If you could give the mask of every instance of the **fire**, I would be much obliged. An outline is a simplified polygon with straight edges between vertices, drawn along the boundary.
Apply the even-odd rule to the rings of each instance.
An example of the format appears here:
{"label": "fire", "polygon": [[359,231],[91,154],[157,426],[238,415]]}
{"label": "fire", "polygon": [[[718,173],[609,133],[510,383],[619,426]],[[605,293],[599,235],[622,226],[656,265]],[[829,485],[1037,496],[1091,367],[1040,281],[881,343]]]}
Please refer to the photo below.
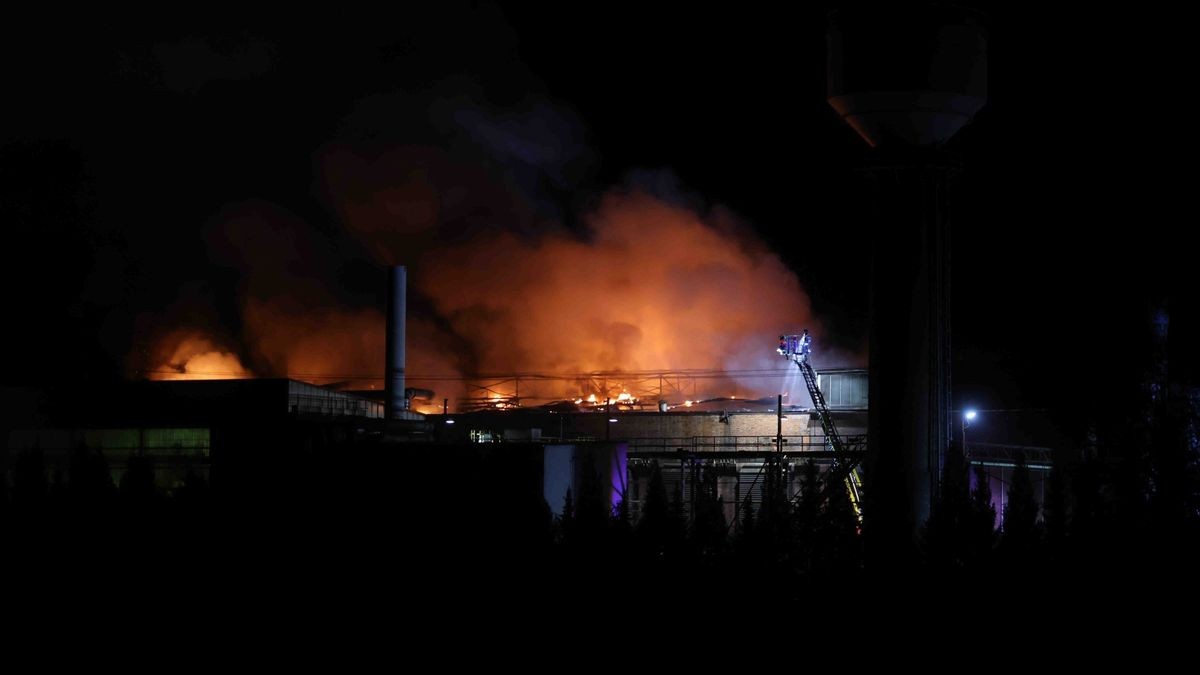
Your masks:
{"label": "fire", "polygon": [[[423,254],[410,279],[443,320],[442,329],[471,345],[470,366],[481,372],[530,372],[551,376],[593,373],[702,370],[712,372],[772,369],[780,365],[768,348],[779,335],[779,324],[815,326],[808,299],[792,272],[726,212],[700,213],[641,194],[612,191],[584,221],[589,229],[582,235],[555,229],[535,239],[498,230]],[[609,399],[625,407],[636,399],[683,399],[683,391],[669,389],[670,383],[640,382],[626,390],[619,383],[567,378],[521,381],[522,401],[584,399],[592,405]],[[699,383],[709,391],[687,393],[692,399],[731,391],[764,395],[779,385],[775,380],[709,377]]]}
{"label": "fire", "polygon": [[[539,376],[519,381],[520,405],[569,400],[595,407],[610,402],[629,410],[645,401],[698,399],[732,390],[747,399],[774,391],[779,382],[749,375],[720,377],[721,372],[756,372],[780,365],[769,348],[784,325],[820,327],[794,274],[726,210],[699,212],[635,191],[611,190],[581,221],[582,231],[547,225],[517,234],[503,227],[456,237],[433,236],[442,224],[438,209],[406,210],[398,215],[376,203],[372,187],[363,187],[363,209],[340,210],[347,233],[376,254],[379,264],[409,263],[410,305],[407,370],[413,386],[432,388],[451,400],[473,396],[471,373],[531,373]],[[227,207],[213,224],[209,244],[215,263],[240,270],[238,334],[220,336],[200,331],[173,334],[160,342],[153,357],[139,358],[139,367],[159,379],[268,376],[287,377],[349,389],[379,388],[383,373],[384,323],[380,298],[367,296],[362,280],[355,289],[342,288],[335,247],[307,232],[316,230],[280,208],[257,202]],[[434,203],[442,186],[432,182],[414,192],[402,184],[406,177],[372,175],[367,183],[392,202],[428,193]],[[643,373],[657,371],[718,373],[689,386],[625,375],[613,383],[588,373]],[[193,305],[166,312],[162,322],[208,316]],[[483,399],[489,407],[516,405],[516,388],[497,400]],[[370,173],[376,165],[368,163],[355,169]]]}
{"label": "fire", "polygon": [[217,347],[213,340],[201,334],[175,334],[166,338],[164,344],[174,343],[170,357],[147,373],[150,379],[163,380],[208,379],[234,379],[252,377],[252,373],[244,367],[236,354]]}

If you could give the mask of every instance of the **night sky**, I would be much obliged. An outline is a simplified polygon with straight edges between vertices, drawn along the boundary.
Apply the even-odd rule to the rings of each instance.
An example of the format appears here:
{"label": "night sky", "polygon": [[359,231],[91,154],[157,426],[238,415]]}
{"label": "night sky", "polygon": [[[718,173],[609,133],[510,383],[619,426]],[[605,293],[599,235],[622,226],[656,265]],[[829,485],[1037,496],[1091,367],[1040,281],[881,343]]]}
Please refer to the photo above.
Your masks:
{"label": "night sky", "polygon": [[[728,208],[753,228],[796,274],[839,349],[862,352],[866,333],[865,193],[853,170],[865,157],[864,146],[825,103],[824,13],[815,9],[776,14],[730,8],[662,11],[610,4],[541,8],[441,3],[446,9],[384,15],[298,16],[79,17],[72,26],[46,15],[11,22],[2,46],[6,95],[0,135],[0,216],[6,235],[3,267],[8,309],[5,383],[117,379],[163,314],[207,312],[210,321],[236,333],[239,268],[214,245],[213,221],[231,204],[257,200],[280,206],[313,231],[304,236],[313,254],[288,274],[323,279],[348,307],[378,306],[384,274],[364,243],[347,235],[323,171],[338,147],[376,153],[400,146],[432,147],[481,177],[462,180],[491,210],[485,215],[466,209],[427,236],[454,243],[495,227],[533,236],[550,221],[575,227],[578,216],[612,185],[632,186],[697,209]],[[948,147],[967,167],[956,197],[953,261],[955,402],[1000,409],[1050,408],[1072,421],[1087,407],[1119,399],[1145,361],[1151,311],[1160,302],[1171,308],[1173,367],[1187,373],[1194,299],[1185,236],[1191,187],[1173,166],[1190,158],[1190,108],[1172,104],[1184,48],[1151,17],[1063,13],[1051,17],[993,13],[988,106]]]}

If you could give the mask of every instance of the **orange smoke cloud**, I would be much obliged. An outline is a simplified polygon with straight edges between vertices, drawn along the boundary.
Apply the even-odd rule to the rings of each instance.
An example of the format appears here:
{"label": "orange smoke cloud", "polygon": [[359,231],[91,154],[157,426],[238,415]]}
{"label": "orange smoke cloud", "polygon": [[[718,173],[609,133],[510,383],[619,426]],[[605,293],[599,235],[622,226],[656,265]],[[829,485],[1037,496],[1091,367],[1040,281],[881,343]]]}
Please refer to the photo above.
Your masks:
{"label": "orange smoke cloud", "polygon": [[[811,318],[809,301],[792,272],[772,253],[739,233],[726,218],[709,219],[640,193],[610,193],[588,220],[586,237],[557,233],[532,241],[504,231],[428,254],[422,258],[414,281],[457,335],[469,340],[480,372],[586,373],[600,371],[679,370],[685,369],[738,370],[781,367],[770,350],[781,331],[798,326],[817,327]],[[747,393],[775,391],[777,384],[747,380],[743,382],[707,383],[727,396],[730,384]],[[523,384],[522,397],[566,398],[578,392],[543,384],[536,393]],[[614,383],[615,390],[600,394],[617,396],[621,383]]]}
{"label": "orange smoke cloud", "polygon": [[245,368],[236,354],[219,348],[213,340],[199,331],[180,330],[171,333],[160,340],[158,347],[160,353],[167,353],[171,355],[158,363],[148,374],[150,379],[167,380],[196,379],[233,379],[251,377],[252,373]]}
{"label": "orange smoke cloud", "polygon": [[269,298],[247,298],[243,307],[244,332],[246,340],[252,347],[256,360],[265,363],[268,370],[276,375],[322,383],[342,382],[352,387],[365,389],[378,382],[370,379],[380,374],[384,342],[383,319],[379,312],[369,310],[309,309],[273,303]]}
{"label": "orange smoke cloud", "polygon": [[[633,372],[697,370],[725,372],[785,368],[773,352],[778,335],[805,327],[820,335],[807,297],[793,273],[728,214],[719,210],[704,215],[639,192],[611,191],[585,220],[584,233],[560,229],[535,237],[504,228],[457,239],[460,244],[438,244],[425,219],[401,209],[399,217],[422,221],[393,239],[387,224],[363,225],[361,221],[385,217],[371,207],[349,219],[348,229],[382,262],[410,261],[410,307],[407,342],[410,385],[437,390],[436,399],[491,395],[461,380],[474,373],[538,373],[552,377],[514,382],[488,382],[491,391],[533,403],[554,399],[622,400],[649,395]],[[352,389],[381,388],[385,337],[382,299],[358,298],[358,309],[338,299],[344,295],[315,262],[328,250],[297,217],[260,202],[226,212],[212,241],[219,258],[240,268],[241,347],[232,349],[199,331],[171,333],[159,346],[165,376],[282,376]],[[696,381],[689,391],[664,396],[679,401],[715,396],[751,397],[779,393],[778,379],[733,375]],[[596,372],[625,372],[600,384],[577,375]],[[407,193],[387,193],[388,200],[405,202]],[[414,248],[413,232],[420,232],[424,243]]]}
{"label": "orange smoke cloud", "polygon": [[[270,299],[250,298],[244,304],[243,314],[246,342],[252,346],[257,361],[265,363],[268,371],[275,375],[348,389],[364,390],[381,388],[386,337],[384,313],[373,309],[356,310],[326,309],[307,310],[272,303]],[[408,371],[443,374],[456,372],[454,366],[442,356],[433,330],[428,322],[410,317],[408,324]],[[455,383],[452,396],[458,397],[459,383]]]}

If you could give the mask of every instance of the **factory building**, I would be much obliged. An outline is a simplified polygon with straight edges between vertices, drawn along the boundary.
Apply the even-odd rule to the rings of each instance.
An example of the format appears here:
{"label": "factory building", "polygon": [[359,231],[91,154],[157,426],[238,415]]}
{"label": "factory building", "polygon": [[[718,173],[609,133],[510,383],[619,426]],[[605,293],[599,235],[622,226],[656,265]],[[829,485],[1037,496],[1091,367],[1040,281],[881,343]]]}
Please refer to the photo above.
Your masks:
{"label": "factory building", "polygon": [[[347,448],[387,452],[403,449],[426,483],[454,473],[458,457],[487,452],[490,467],[499,465],[508,447],[520,451],[524,482],[536,483],[552,511],[560,514],[568,488],[578,494],[585,465],[597,473],[614,506],[624,500],[632,518],[639,517],[654,464],[659,467],[669,494],[677,492],[689,504],[705,471],[715,473],[727,523],[736,520],[747,502],[757,509],[762,502],[764,466],[769,459],[782,462],[790,498],[798,493],[807,461],[826,472],[834,458],[817,413],[811,406],[777,406],[776,399],[710,399],[679,405],[621,409],[560,404],[433,415],[396,410],[388,421],[383,401],[286,379],[250,380],[170,381],[132,383],[94,396],[77,391],[40,395],[37,408],[5,421],[5,466],[9,474],[21,453],[41,452],[49,475],[69,473],[71,453],[82,448],[103,454],[116,485],[134,456],[150,459],[158,488],[166,493],[182,485],[190,474],[239,490],[255,490],[287,477],[289,466],[326,452],[344,452]],[[995,418],[972,429],[968,458],[987,471],[998,513],[1002,513],[1006,490],[1019,452],[1029,461],[1037,497],[1042,498],[1053,451],[1002,433],[1010,426]],[[863,369],[819,370],[817,380],[841,436],[860,446],[868,426],[867,371]],[[78,406],[77,396],[91,399],[89,405]],[[530,462],[530,451],[541,456],[541,462]],[[1020,428],[1036,426],[1023,418]]]}
{"label": "factory building", "polygon": [[155,472],[155,484],[165,492],[180,486],[189,474],[208,480],[223,471],[232,479],[244,468],[261,477],[262,471],[287,464],[289,454],[304,454],[326,446],[379,440],[387,433],[397,438],[420,438],[425,426],[419,415],[411,414],[385,428],[383,403],[288,379],[250,379],[238,380],[168,381],[129,383],[94,392],[82,389],[8,392],[22,413],[5,415],[5,467],[11,471],[18,455],[38,451],[50,475],[68,476],[71,454],[80,450],[102,454],[116,484],[133,456],[149,459]]}
{"label": "factory building", "polygon": [[[826,471],[834,459],[817,412],[810,405],[779,407],[777,398],[751,399],[719,398],[643,409],[635,404],[587,406],[558,403],[540,407],[481,410],[461,414],[429,415],[435,440],[450,443],[536,442],[544,445],[543,496],[553,512],[561,514],[568,487],[578,496],[584,470],[596,471],[614,506],[624,500],[632,518],[638,518],[646,496],[653,465],[658,465],[669,494],[677,491],[686,504],[692,500],[698,483],[706,472],[717,473],[718,493],[724,504],[726,520],[732,523],[747,502],[757,509],[762,501],[764,464],[769,460],[780,460],[786,474],[789,497],[797,495],[805,464],[810,460]],[[859,440],[867,428],[867,372],[862,369],[837,369],[817,374],[836,424],[844,437]]]}
{"label": "factory building", "polygon": [[[780,352],[799,365],[808,385],[803,400],[726,398],[679,401],[641,401],[626,394],[614,399],[560,400],[537,406],[516,398],[480,399],[465,412],[425,415],[410,410],[413,398],[432,400],[434,391],[405,388],[405,269],[397,266],[389,274],[385,392],[344,392],[288,379],[184,380],[128,383],[92,393],[72,386],[52,392],[18,392],[8,395],[0,428],[6,449],[2,467],[11,485],[15,458],[36,454],[53,476],[70,472],[71,456],[81,449],[102,455],[116,484],[134,456],[149,460],[158,489],[170,492],[192,476],[210,480],[226,494],[257,500],[276,486],[309,482],[321,465],[384,467],[425,499],[443,502],[450,477],[471,474],[473,485],[490,485],[499,480],[521,485],[527,501],[543,499],[553,512],[560,512],[568,492],[595,478],[636,520],[640,513],[656,466],[669,492],[691,503],[702,478],[715,479],[727,522],[736,521],[746,504],[757,508],[763,500],[765,466],[780,466],[788,498],[797,495],[809,461],[827,472],[839,462],[859,463],[867,445],[869,376],[865,369],[812,370],[809,334],[782,339]],[[1003,500],[1005,478],[1019,452],[1030,460],[1042,485],[1050,464],[1048,450],[1020,445],[987,444],[979,437],[969,452],[971,461],[987,468],[994,492]]]}

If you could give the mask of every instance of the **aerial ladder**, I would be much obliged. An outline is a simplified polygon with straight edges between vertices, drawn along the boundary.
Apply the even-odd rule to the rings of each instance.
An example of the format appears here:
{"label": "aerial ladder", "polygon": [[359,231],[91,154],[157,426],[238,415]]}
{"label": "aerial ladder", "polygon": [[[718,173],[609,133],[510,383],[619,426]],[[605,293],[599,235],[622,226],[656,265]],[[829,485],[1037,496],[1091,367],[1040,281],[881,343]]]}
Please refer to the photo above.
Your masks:
{"label": "aerial ladder", "polygon": [[806,328],[801,335],[781,335],[777,352],[795,363],[801,371],[814,406],[818,412],[825,438],[826,448],[833,451],[833,462],[826,480],[826,486],[837,485],[839,481],[844,485],[857,521],[861,527],[862,522],[861,477],[857,467],[863,453],[864,439],[860,437],[843,438],[837,429],[823,395],[818,386],[816,375],[810,363],[812,337]]}

